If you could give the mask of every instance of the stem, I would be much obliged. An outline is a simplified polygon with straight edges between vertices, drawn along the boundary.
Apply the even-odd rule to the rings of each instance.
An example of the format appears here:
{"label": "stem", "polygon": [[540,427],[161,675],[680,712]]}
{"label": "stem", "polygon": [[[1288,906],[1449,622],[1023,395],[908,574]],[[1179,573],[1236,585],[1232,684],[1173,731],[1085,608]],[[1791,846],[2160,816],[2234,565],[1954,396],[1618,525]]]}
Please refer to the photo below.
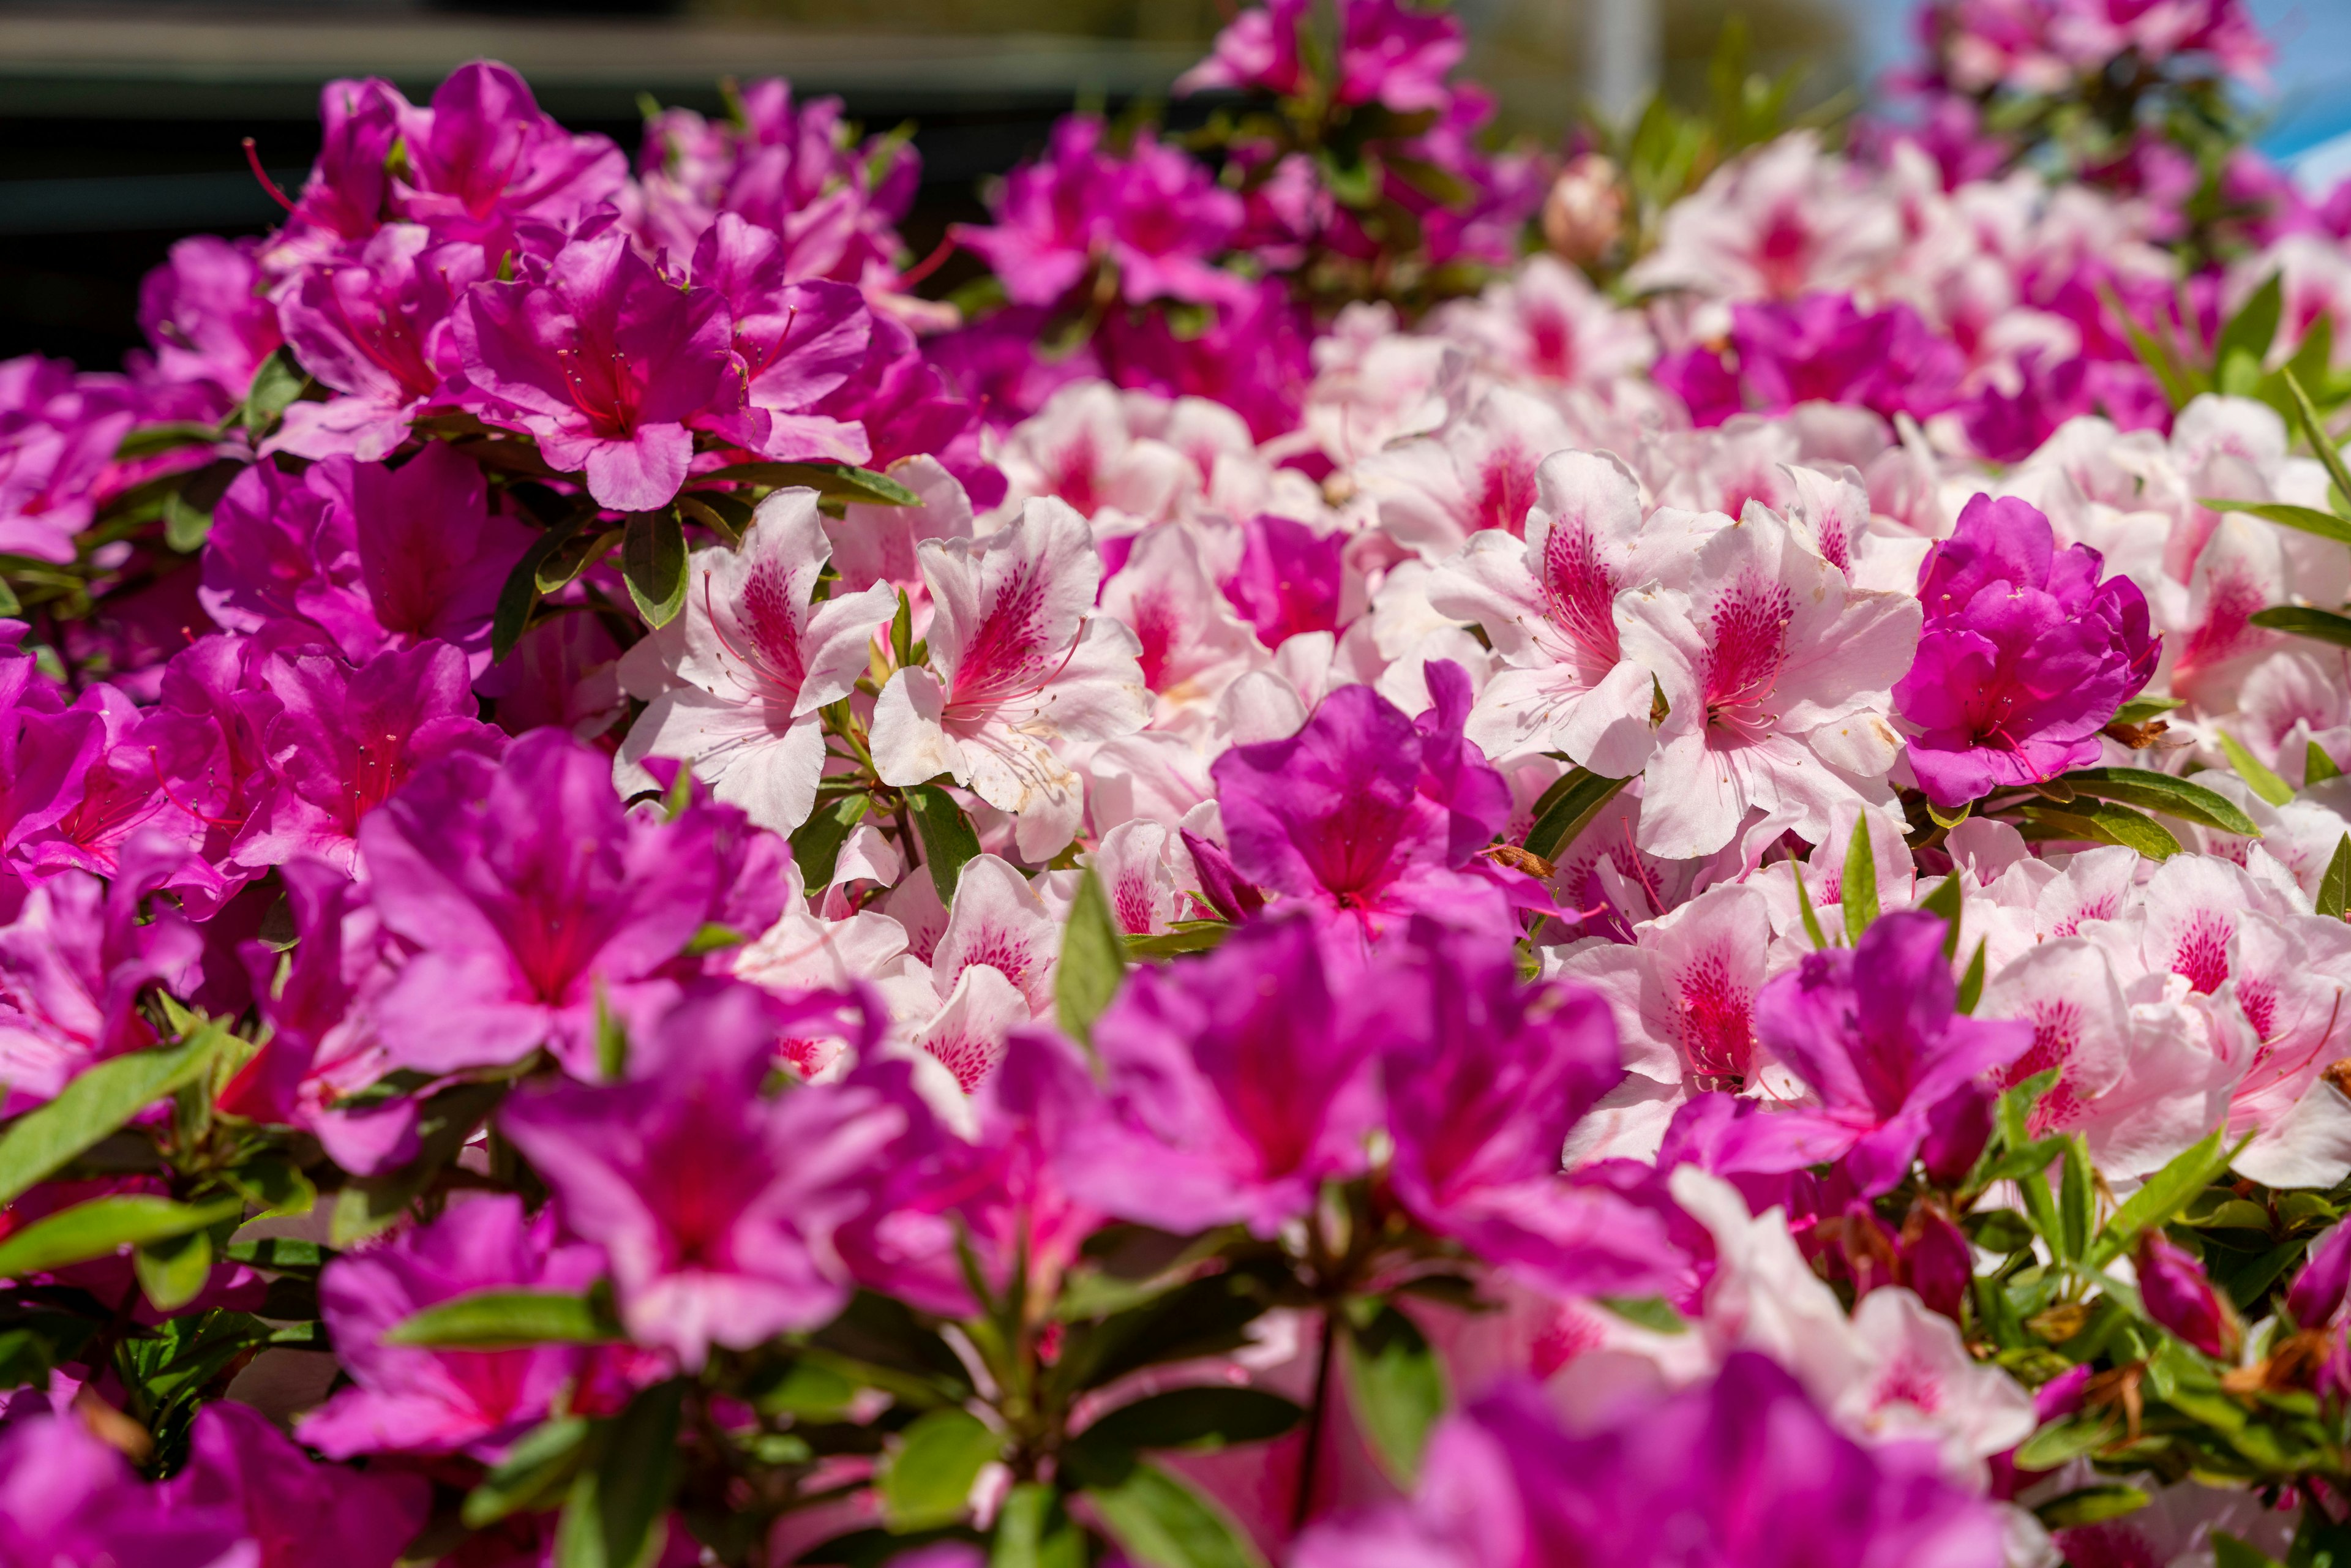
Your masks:
{"label": "stem", "polygon": [[1322,1316],[1315,1374],[1307,1416],[1301,1467],[1292,1511],[1291,1530],[1293,1536],[1302,1531],[1309,1518],[1322,1448],[1334,1347],[1338,1330],[1332,1305],[1326,1305]]}

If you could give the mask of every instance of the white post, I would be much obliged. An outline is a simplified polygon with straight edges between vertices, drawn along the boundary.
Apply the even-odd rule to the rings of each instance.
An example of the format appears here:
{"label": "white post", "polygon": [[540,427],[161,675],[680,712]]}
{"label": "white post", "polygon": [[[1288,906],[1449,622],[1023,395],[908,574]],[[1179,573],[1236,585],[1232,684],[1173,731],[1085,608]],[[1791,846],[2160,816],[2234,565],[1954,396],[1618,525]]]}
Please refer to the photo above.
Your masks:
{"label": "white post", "polygon": [[1587,46],[1586,93],[1609,122],[1624,127],[1640,111],[1661,80],[1663,62],[1663,28],[1658,0],[1586,0]]}

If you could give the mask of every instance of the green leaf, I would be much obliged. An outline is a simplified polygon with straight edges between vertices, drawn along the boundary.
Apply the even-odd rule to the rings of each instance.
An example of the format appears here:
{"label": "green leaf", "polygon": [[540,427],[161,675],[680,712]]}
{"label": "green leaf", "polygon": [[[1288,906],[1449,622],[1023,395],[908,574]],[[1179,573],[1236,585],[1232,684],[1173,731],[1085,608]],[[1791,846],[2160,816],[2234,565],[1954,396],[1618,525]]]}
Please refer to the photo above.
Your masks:
{"label": "green leaf", "polygon": [[1092,1025],[1114,998],[1125,976],[1123,938],[1101,881],[1092,866],[1082,871],[1064,933],[1055,982],[1056,1018],[1062,1032],[1081,1042],[1090,1042]]}
{"label": "green leaf", "polygon": [[1356,1327],[1334,1322],[1331,1331],[1343,1333],[1345,1381],[1355,1418],[1389,1476],[1407,1490],[1414,1484],[1427,1437],[1447,1405],[1445,1375],[1435,1352],[1414,1322],[1393,1305],[1383,1304],[1365,1324]]}
{"label": "green leaf", "polygon": [[2216,1568],[2283,1568],[2275,1560],[2237,1538],[2224,1532],[2214,1532],[2209,1542]]}
{"label": "green leaf", "polygon": [[1087,1488],[1086,1494],[1110,1532],[1130,1558],[1151,1568],[1263,1568],[1263,1561],[1248,1538],[1225,1513],[1177,1478],[1148,1464],[1138,1464],[1117,1484]]}
{"label": "green leaf", "polygon": [[2315,899],[2315,906],[2318,913],[2351,921],[2351,832],[2341,838],[2323,876]]}
{"label": "green leaf", "polygon": [[686,1384],[673,1378],[639,1392],[611,1426],[599,1432],[595,1462],[576,1478],[557,1526],[555,1568],[648,1568],[666,1541],[665,1519],[678,1472],[677,1439]]}
{"label": "green leaf", "polygon": [[1572,846],[1576,838],[1629,780],[1604,778],[1578,768],[1553,783],[1537,801],[1533,812],[1534,823],[1523,843],[1528,852],[1547,860],[1554,859],[1561,850]]}
{"label": "green leaf", "polygon": [[1054,1488],[1029,1481],[1012,1488],[998,1512],[987,1568],[1084,1568],[1086,1557],[1084,1534],[1071,1521]]}
{"label": "green leaf", "polygon": [[2182,700],[2173,698],[2141,696],[2126,703],[2117,710],[2113,722],[2134,725],[2142,725],[2184,706]]}
{"label": "green leaf", "polygon": [[1675,1335],[1688,1332],[1689,1323],[1669,1302],[1660,1296],[1635,1297],[1603,1296],[1593,1298],[1597,1303],[1618,1317],[1654,1333]]}
{"label": "green leaf", "polygon": [[2351,543],[2351,523],[2331,513],[2296,505],[2199,497],[2200,504],[2216,512],[2240,512],[2340,543]]}
{"label": "green leaf", "polygon": [[2342,776],[2342,770],[2329,755],[2314,740],[2306,744],[2304,788]]}
{"label": "green leaf", "polygon": [[2060,1258],[2069,1261],[2084,1257],[2095,1227],[2095,1179],[2083,1139],[2070,1134],[2063,1139],[2059,1207],[2060,1233],[2057,1239]]}
{"label": "green leaf", "polygon": [[329,1225],[329,1243],[340,1249],[393,1225],[457,1154],[475,1130],[488,1117],[507,1091],[502,1083],[462,1082],[430,1097],[420,1110],[417,1129],[421,1148],[416,1158],[396,1170],[351,1181],[339,1192]]}
{"label": "green leaf", "polygon": [[209,444],[219,437],[216,426],[197,422],[178,421],[156,423],[136,426],[127,433],[118,446],[115,455],[116,461],[127,462],[192,445]]}
{"label": "green leaf", "polygon": [[2232,357],[2249,357],[2257,369],[2273,344],[2283,316],[2283,272],[2273,272],[2222,327],[2215,340],[2214,365],[2224,367]]}
{"label": "green leaf", "polygon": [[2119,845],[2133,849],[2146,858],[2160,861],[2181,852],[2181,845],[2169,831],[2143,813],[2118,803],[2084,795],[2062,806],[2038,800],[2026,802],[2022,813],[2025,838],[2032,841],[2075,840]]}
{"label": "green leaf", "polygon": [[714,922],[706,922],[698,929],[681,950],[681,956],[689,958],[699,957],[743,946],[752,939],[734,927]]}
{"label": "green leaf", "polygon": [[2055,780],[2079,794],[2162,812],[2197,824],[2247,838],[2260,838],[2259,827],[2232,801],[2206,787],[2169,775],[2144,768],[2100,767],[2072,771]]}
{"label": "green leaf", "polygon": [[1128,957],[1147,960],[1214,950],[1234,928],[1229,923],[1219,920],[1176,921],[1167,933],[1124,938],[1124,947]]}
{"label": "green leaf", "polygon": [[576,513],[543,531],[527,549],[503,582],[494,612],[492,643],[494,660],[503,660],[513,649],[528,624],[530,615],[538,600],[537,577],[543,565],[586,525],[593,513]]}
{"label": "green leaf", "polygon": [[680,520],[674,508],[630,514],[622,538],[622,571],[631,599],[649,627],[658,629],[673,620],[683,606],[689,577],[687,552]]}
{"label": "green leaf", "polygon": [[898,603],[891,626],[889,643],[894,665],[900,669],[914,665],[911,601],[908,592],[902,589],[899,593]]}
{"label": "green leaf", "polygon": [[826,463],[750,463],[725,467],[697,477],[702,480],[739,482],[779,488],[800,487],[817,489],[821,498],[856,504],[907,507],[920,505],[919,496],[884,474],[846,464]]}
{"label": "green leaf", "polygon": [[2351,647],[2351,617],[2307,606],[2284,605],[2267,608],[2253,613],[2249,620],[2254,625],[2342,647]]}
{"label": "green leaf", "polygon": [[1947,959],[1956,956],[1959,938],[1963,890],[1959,875],[1956,872],[1946,877],[1926,896],[1918,900],[1917,907],[1941,917],[1948,924],[1943,953]]}
{"label": "green leaf", "polygon": [[2294,370],[2289,367],[2283,375],[2295,410],[2296,421],[2304,437],[2313,447],[2314,455],[2326,469],[2336,494],[2351,501],[2351,470],[2347,470],[2339,451],[2328,434],[2320,415]]}
{"label": "green leaf", "polygon": [[870,795],[857,794],[841,798],[828,804],[822,803],[790,838],[793,859],[801,871],[806,890],[812,895],[831,885],[841,846],[872,807]]}
{"label": "green leaf", "polygon": [[214,1255],[210,1236],[201,1229],[137,1246],[133,1254],[134,1273],[148,1301],[160,1312],[171,1313],[193,1301],[209,1281]]}
{"label": "green leaf", "polygon": [[949,1524],[964,1517],[971,1490],[981,1469],[1002,1452],[1002,1437],[966,1410],[951,1407],[928,1412],[906,1428],[902,1445],[881,1475],[877,1488],[885,1522],[893,1532],[903,1533]]}
{"label": "green leaf", "polygon": [[2143,1232],[2170,1223],[2182,1209],[2227,1167],[2231,1155],[2224,1143],[2225,1129],[2218,1129],[2170,1160],[2117,1207],[2087,1255],[2093,1265],[2101,1268],[2129,1251]]}
{"label": "green leaf", "polygon": [[963,865],[980,852],[977,833],[966,815],[944,789],[933,783],[906,789],[905,800],[942,904],[951,905]]}
{"label": "green leaf", "polygon": [[2222,749],[2231,766],[2258,797],[2272,805],[2283,805],[2293,800],[2293,788],[2273,771],[2262,764],[2226,730],[2217,730],[2217,735]]}
{"label": "green leaf", "polygon": [[1970,1015],[1980,998],[1986,980],[1986,943],[1980,939],[1958,988],[1955,998],[1955,1010],[1963,1015]]}
{"label": "green leaf", "polygon": [[2061,1417],[2043,1427],[2015,1450],[2014,1461],[2020,1470],[2046,1470],[2057,1469],[2068,1461],[2099,1448],[2117,1436],[2117,1421],[2110,1412],[2098,1411]]}
{"label": "green leaf", "polygon": [[0,616],[16,617],[21,613],[23,607],[14,590],[6,581],[4,576],[0,576]]}
{"label": "green leaf", "polygon": [[542,1511],[559,1503],[590,1452],[590,1422],[577,1416],[561,1416],[546,1421],[521,1437],[464,1500],[462,1520],[469,1529],[480,1529],[519,1511]]}
{"label": "green leaf", "polygon": [[277,423],[286,408],[299,396],[309,382],[289,348],[281,344],[256,370],[242,404],[240,419],[249,436],[258,440]]}
{"label": "green leaf", "polygon": [[584,528],[569,536],[563,543],[550,551],[534,571],[533,585],[541,598],[560,591],[623,538],[623,530],[614,529],[592,532]]}
{"label": "green leaf", "polygon": [[2085,1526],[2134,1512],[2147,1506],[2150,1499],[2143,1490],[2119,1483],[2105,1483],[2082,1488],[2037,1506],[2033,1511],[2045,1528],[2054,1531]]}
{"label": "green leaf", "polygon": [[1114,1448],[1122,1449],[1211,1448],[1274,1439],[1304,1419],[1305,1411],[1290,1399],[1253,1388],[1221,1385],[1204,1385],[1176,1389],[1148,1396],[1112,1411],[1088,1427],[1078,1441],[1091,1448]]}
{"label": "green leaf", "polygon": [[206,1022],[181,1043],[131,1053],[108,1060],[77,1076],[49,1103],[18,1118],[0,1139],[0,1205],[9,1202],[128,1123],[141,1110],[205,1074],[232,1038],[225,1022]]}
{"label": "green leaf", "polygon": [[1807,868],[1803,863],[1792,860],[1787,862],[1791,871],[1803,928],[1815,951],[1825,951],[1832,946],[1812,904],[1804,873]]}
{"label": "green leaf", "polygon": [[0,1240],[0,1279],[16,1280],[112,1254],[120,1249],[183,1236],[242,1214],[243,1199],[232,1197],[199,1205],[185,1204],[153,1195],[122,1195],[94,1199],[41,1218]]}
{"label": "green leaf", "polygon": [[1876,863],[1865,816],[1857,821],[1845,854],[1841,882],[1840,903],[1848,941],[1856,946],[1869,925],[1877,918],[1880,911]]}
{"label": "green leaf", "polygon": [[739,498],[716,490],[698,494],[682,494],[675,499],[683,520],[695,523],[710,530],[730,546],[738,544],[752,521],[753,509]]}
{"label": "green leaf", "polygon": [[194,554],[206,543],[214,518],[213,508],[201,506],[181,490],[173,490],[166,495],[163,501],[164,541],[169,549],[181,554]]}
{"label": "green leaf", "polygon": [[588,1295],[519,1290],[491,1290],[473,1292],[446,1300],[406,1317],[383,1335],[382,1343],[447,1350],[496,1350],[533,1344],[610,1343],[622,1337],[618,1326]]}

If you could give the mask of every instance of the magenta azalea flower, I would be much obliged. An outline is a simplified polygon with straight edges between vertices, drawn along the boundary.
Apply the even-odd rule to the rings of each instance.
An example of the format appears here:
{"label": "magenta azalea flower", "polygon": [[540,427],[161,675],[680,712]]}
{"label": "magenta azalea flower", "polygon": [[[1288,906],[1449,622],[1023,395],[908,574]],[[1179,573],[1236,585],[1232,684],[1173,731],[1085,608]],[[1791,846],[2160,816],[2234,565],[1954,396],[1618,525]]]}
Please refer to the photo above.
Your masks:
{"label": "magenta azalea flower", "polygon": [[527,1218],[517,1197],[499,1194],[457,1202],[440,1218],[370,1251],[339,1259],[326,1269],[319,1285],[321,1309],[350,1384],[302,1420],[297,1431],[301,1441],[333,1458],[381,1452],[467,1453],[492,1460],[538,1421],[587,1369],[591,1354],[580,1346],[555,1344],[496,1351],[442,1351],[381,1343],[389,1330],[425,1307],[486,1289],[583,1291],[601,1272],[601,1258],[593,1246],[555,1243],[552,1210]]}
{"label": "magenta azalea flower", "polygon": [[[905,1113],[867,1088],[802,1087],[768,1099],[759,1092],[793,1009],[749,986],[733,985],[690,999],[632,1041],[630,1082],[604,1087],[557,1085],[525,1092],[506,1106],[499,1124],[555,1190],[569,1230],[601,1245],[608,1258],[622,1318],[636,1342],[670,1350],[688,1370],[700,1369],[713,1343],[746,1349],[786,1330],[816,1328],[834,1316],[849,1297],[843,1271],[832,1256],[831,1233],[867,1205],[874,1158],[905,1130]],[[831,998],[812,998],[808,1005],[831,1010]]]}
{"label": "magenta azalea flower", "polygon": [[716,288],[670,283],[632,248],[625,232],[592,222],[547,262],[527,260],[516,282],[483,282],[469,292],[455,329],[464,384],[453,400],[486,422],[535,435],[549,465],[568,472],[584,471],[586,486],[600,505],[624,511],[653,509],[673,499],[684,479],[694,443],[684,423],[724,397],[727,407],[742,394],[729,375],[731,327],[724,298]]}
{"label": "magenta azalea flower", "polygon": [[204,1408],[194,1419],[189,1463],[163,1490],[172,1515],[210,1517],[214,1511],[234,1511],[259,1552],[254,1568],[310,1568],[329,1545],[340,1568],[391,1568],[430,1516],[431,1487],[422,1476],[361,1470],[315,1462],[257,1409],[225,1399]]}
{"label": "magenta azalea flower", "polygon": [[1921,570],[1919,594],[1928,614],[1914,664],[1894,689],[1898,715],[1917,731],[1908,743],[1911,766],[1928,797],[1941,808],[1958,808],[1999,788],[2030,785],[2096,762],[2101,753],[2098,733],[2152,675],[2162,647],[2140,590],[2122,574],[2098,580],[2103,557],[2083,544],[2058,552],[2048,518],[2025,501],[1979,495],[1963,509],[1952,538],[1936,544]]}
{"label": "magenta azalea flower", "polygon": [[383,1040],[400,1063],[431,1072],[517,1061],[545,1043],[575,1075],[595,1075],[594,1039],[600,1011],[631,1018],[674,995],[674,983],[660,975],[704,924],[721,916],[722,866],[709,841],[737,812],[699,806],[674,824],[627,813],[612,787],[609,760],[558,730],[536,730],[515,743],[502,763],[463,750],[426,766],[395,796],[359,822],[358,843],[383,924],[417,950],[382,1005]]}

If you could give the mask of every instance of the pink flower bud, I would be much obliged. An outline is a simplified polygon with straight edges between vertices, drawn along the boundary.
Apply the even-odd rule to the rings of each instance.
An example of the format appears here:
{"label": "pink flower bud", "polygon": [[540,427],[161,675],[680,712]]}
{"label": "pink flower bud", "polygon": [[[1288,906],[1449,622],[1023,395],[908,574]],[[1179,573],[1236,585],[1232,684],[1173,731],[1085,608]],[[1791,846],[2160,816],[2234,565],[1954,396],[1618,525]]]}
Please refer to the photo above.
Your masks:
{"label": "pink flower bud", "polygon": [[1541,214],[1542,232],[1552,249],[1568,260],[1581,263],[1597,260],[1615,244],[1623,228],[1625,200],[1615,164],[1602,155],[1587,153],[1574,160],[1560,173],[1545,199]]}
{"label": "pink flower bud", "polygon": [[2138,1254],[2139,1290],[2148,1316],[2175,1335],[2209,1356],[2224,1361],[2234,1360],[2242,1336],[2233,1310],[2214,1288],[2198,1260],[2158,1232],[2150,1231],[2142,1239]]}
{"label": "pink flower bud", "polygon": [[2309,1251],[2307,1263],[2289,1291],[2286,1306],[2296,1324],[2305,1329],[2321,1327],[2333,1318],[2344,1301],[2347,1286],[2351,1286],[2351,1225],[2339,1224],[2316,1241]]}

